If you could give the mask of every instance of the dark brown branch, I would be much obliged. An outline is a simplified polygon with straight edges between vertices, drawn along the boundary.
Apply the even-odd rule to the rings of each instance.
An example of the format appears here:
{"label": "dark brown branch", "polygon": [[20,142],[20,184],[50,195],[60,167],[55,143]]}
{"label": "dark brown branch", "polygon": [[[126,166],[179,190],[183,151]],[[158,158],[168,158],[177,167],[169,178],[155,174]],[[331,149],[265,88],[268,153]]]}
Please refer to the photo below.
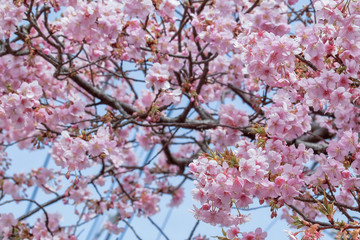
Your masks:
{"label": "dark brown branch", "polygon": [[[334,203],[334,205],[338,207],[339,206],[353,211],[357,211],[358,213],[359,209],[357,207],[353,207],[345,204],[340,203],[336,201],[329,201],[330,204]],[[299,201],[311,203],[319,203],[317,202],[323,203],[323,200],[313,199],[312,197],[312,199],[301,197],[294,197],[294,199]]]}
{"label": "dark brown branch", "polygon": [[261,0],[256,0],[252,6],[244,13],[246,14],[251,13],[253,9],[259,5],[260,1]]}
{"label": "dark brown branch", "polygon": [[196,13],[199,14],[202,12],[206,5],[208,1],[209,0],[204,0],[200,6],[196,9]]}
{"label": "dark brown branch", "polygon": [[162,148],[164,153],[167,158],[168,163],[174,165],[175,165],[179,167],[179,172],[177,173],[181,174],[184,172],[185,168],[186,167],[194,160],[192,159],[178,159],[174,157],[171,153],[171,152],[169,148],[169,139],[167,143],[164,139],[162,142],[163,148]]}
{"label": "dark brown branch", "polygon": [[169,239],[167,236],[159,226],[149,217],[148,218],[148,219],[157,229],[166,240],[170,240]]}
{"label": "dark brown branch", "polygon": [[319,71],[317,67],[309,61],[305,59],[305,58],[298,54],[294,56],[296,57],[296,58],[303,62],[310,67],[315,71]]}
{"label": "dark brown branch", "polygon": [[197,220],[188,238],[188,240],[191,240],[193,235],[194,235],[194,233],[196,229],[200,222],[201,221]]}
{"label": "dark brown branch", "polygon": [[303,218],[303,220],[307,221],[308,222],[313,224],[317,224],[321,226],[331,227],[334,226],[330,224],[325,222],[321,222],[319,221],[313,220],[304,215],[304,213],[302,213],[299,209],[292,205],[288,204],[286,205],[288,206]]}
{"label": "dark brown branch", "polygon": [[40,210],[44,210],[44,208],[66,197],[65,196],[64,194],[62,195],[61,195],[45,203],[40,205],[38,204],[37,203],[38,207],[31,211],[18,218],[18,221],[21,221],[29,217],[34,214]]}
{"label": "dark brown branch", "polygon": [[130,224],[128,221],[124,220],[122,220],[132,231],[137,238],[138,240],[142,240],[139,236],[135,230]]}
{"label": "dark brown branch", "polygon": [[[327,195],[325,196],[331,201],[336,202],[336,198],[332,189],[334,188],[331,184],[327,175],[325,175],[326,184],[328,185],[331,196]],[[354,222],[354,219],[347,213],[346,209],[345,209],[342,207],[338,205],[337,204],[338,209],[346,216],[349,222]]]}
{"label": "dark brown branch", "polygon": [[257,112],[259,114],[263,115],[263,111],[260,108],[256,111],[256,110],[253,105],[254,105],[252,101],[249,99],[248,98],[244,93],[239,90],[241,89],[239,89],[233,85],[229,83],[227,86],[241,98],[246,104]]}

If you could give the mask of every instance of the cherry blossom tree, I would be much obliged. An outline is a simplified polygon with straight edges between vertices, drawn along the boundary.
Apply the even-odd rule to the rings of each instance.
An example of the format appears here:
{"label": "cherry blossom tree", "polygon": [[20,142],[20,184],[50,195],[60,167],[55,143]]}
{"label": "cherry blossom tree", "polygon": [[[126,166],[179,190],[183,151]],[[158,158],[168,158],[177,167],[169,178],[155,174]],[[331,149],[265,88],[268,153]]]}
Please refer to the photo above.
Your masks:
{"label": "cherry blossom tree", "polygon": [[[315,0],[304,3],[291,0],[66,0],[0,0],[0,139],[1,147],[0,170],[0,206],[32,202],[36,208],[18,217],[10,211],[0,213],[0,239],[78,239],[75,229],[101,215],[116,212],[102,227],[112,234],[120,234],[131,216],[150,217],[160,212],[159,201],[166,196],[171,196],[170,207],[181,206],[184,194],[183,184],[188,181],[195,181],[193,214],[196,219],[220,227],[218,239],[265,239],[267,235],[255,222],[253,232],[241,232],[241,224],[252,220],[243,210],[256,203],[269,207],[268,215],[273,218],[279,215],[293,227],[287,231],[291,239],[320,239],[325,230],[334,230],[337,239],[360,239],[360,149],[359,138],[360,90],[359,86],[360,38],[360,2],[356,0]],[[35,151],[48,151],[56,168],[42,167],[14,173],[9,171],[14,160],[7,156],[9,146]],[[73,206],[76,225],[61,225],[61,213],[49,211],[49,205]],[[49,201],[36,201],[27,194],[35,187],[49,197]],[[155,156],[144,161],[137,151],[156,151]],[[188,239],[206,239],[191,231]]]}

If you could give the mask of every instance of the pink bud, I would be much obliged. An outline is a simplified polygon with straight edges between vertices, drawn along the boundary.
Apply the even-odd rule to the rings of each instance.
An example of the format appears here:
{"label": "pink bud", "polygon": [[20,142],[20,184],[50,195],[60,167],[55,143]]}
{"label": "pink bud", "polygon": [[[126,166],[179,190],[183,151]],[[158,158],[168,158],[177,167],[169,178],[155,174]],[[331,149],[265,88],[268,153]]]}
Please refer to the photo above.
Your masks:
{"label": "pink bud", "polygon": [[201,103],[204,103],[204,100],[202,96],[200,95],[199,94],[198,99]]}
{"label": "pink bud", "polygon": [[50,49],[46,48],[44,50],[43,48],[43,53],[49,55],[47,54],[51,54],[51,53]]}
{"label": "pink bud", "polygon": [[116,195],[112,195],[110,199],[111,199],[111,200],[113,203],[116,199]]}
{"label": "pink bud", "polygon": [[276,186],[282,186],[285,182],[286,181],[282,178],[278,177],[275,179],[275,182]]}
{"label": "pink bud", "polygon": [[350,174],[351,175],[349,171],[348,170],[344,170],[342,173],[343,178],[347,179],[350,178]]}
{"label": "pink bud", "polygon": [[206,203],[202,205],[202,209],[206,211],[208,211],[210,208],[210,204]]}

